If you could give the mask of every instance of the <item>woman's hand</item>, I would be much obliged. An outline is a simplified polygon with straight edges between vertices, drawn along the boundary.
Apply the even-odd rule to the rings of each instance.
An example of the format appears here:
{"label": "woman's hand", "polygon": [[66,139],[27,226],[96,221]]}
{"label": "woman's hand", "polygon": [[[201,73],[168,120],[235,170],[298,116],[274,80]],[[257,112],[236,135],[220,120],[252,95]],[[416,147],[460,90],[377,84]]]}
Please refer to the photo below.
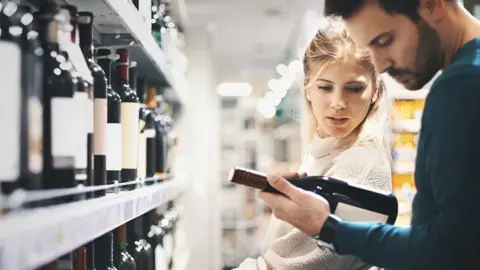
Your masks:
{"label": "woman's hand", "polygon": [[329,204],[324,198],[312,192],[301,189],[294,186],[282,177],[289,178],[303,176],[305,175],[291,174],[284,174],[283,177],[277,176],[267,176],[270,185],[285,195],[286,196],[265,192],[260,192],[259,196],[272,209],[273,213],[276,217],[289,223],[306,234],[312,237],[318,234],[330,213]]}

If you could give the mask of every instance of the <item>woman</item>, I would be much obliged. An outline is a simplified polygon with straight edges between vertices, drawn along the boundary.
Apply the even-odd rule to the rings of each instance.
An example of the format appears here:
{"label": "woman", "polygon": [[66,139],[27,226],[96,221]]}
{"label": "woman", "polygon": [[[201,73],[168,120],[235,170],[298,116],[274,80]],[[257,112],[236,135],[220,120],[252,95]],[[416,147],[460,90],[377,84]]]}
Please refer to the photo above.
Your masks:
{"label": "woman", "polygon": [[[304,68],[305,78],[304,82],[305,124],[304,140],[308,141],[308,150],[302,161],[300,172],[305,172],[309,175],[323,175],[391,192],[390,144],[389,139],[389,114],[385,90],[367,52],[357,48],[344,29],[342,23],[333,19],[325,19],[326,23],[317,33],[307,48],[304,59]],[[315,241],[290,225],[272,216],[267,232],[266,249],[258,260],[248,259],[242,263],[238,269],[259,269],[332,270],[371,269],[371,267],[354,257],[337,255],[326,245],[318,247]]]}

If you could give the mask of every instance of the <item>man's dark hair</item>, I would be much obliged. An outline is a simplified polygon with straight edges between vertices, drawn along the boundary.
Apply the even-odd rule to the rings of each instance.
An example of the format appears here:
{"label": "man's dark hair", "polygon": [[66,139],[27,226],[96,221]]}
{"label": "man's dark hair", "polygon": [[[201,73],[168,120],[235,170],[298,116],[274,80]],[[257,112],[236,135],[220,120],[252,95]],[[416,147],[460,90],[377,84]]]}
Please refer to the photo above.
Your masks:
{"label": "man's dark hair", "polygon": [[[338,16],[347,19],[353,16],[356,12],[360,10],[365,3],[372,0],[325,0],[325,5],[324,12],[326,16]],[[374,0],[372,1],[377,1],[379,6],[389,14],[399,14],[404,15],[411,19],[415,22],[417,22],[419,18],[418,10],[419,4],[419,0]]]}

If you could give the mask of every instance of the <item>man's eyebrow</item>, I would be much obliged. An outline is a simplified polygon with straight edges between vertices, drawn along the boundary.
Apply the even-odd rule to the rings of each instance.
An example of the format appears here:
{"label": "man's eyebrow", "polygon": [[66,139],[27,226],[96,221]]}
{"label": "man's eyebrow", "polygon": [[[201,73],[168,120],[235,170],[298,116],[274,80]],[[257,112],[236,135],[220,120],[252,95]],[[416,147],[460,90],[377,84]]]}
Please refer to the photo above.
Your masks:
{"label": "man's eyebrow", "polygon": [[384,32],[378,35],[370,41],[369,46],[372,46],[378,44],[378,40],[387,35],[390,34],[390,31],[386,32]]}

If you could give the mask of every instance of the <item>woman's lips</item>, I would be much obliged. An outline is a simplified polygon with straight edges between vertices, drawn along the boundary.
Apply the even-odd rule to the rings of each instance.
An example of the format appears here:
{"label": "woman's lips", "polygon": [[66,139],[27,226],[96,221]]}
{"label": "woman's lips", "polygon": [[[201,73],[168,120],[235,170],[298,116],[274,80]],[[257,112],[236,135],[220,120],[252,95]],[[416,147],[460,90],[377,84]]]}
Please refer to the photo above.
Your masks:
{"label": "woman's lips", "polygon": [[349,119],[345,117],[327,117],[327,121],[332,125],[336,126],[340,126],[346,123]]}

